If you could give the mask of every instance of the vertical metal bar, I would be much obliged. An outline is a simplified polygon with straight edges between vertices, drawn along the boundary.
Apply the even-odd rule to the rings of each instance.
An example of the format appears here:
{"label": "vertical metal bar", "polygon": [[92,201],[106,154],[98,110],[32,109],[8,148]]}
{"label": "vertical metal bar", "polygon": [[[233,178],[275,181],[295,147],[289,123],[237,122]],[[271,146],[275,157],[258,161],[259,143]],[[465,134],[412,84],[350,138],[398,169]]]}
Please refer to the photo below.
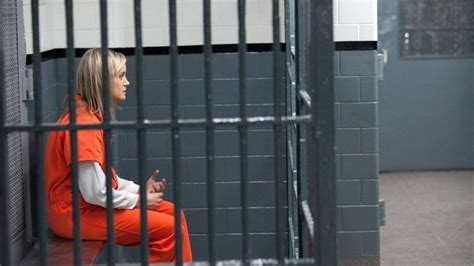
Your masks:
{"label": "vertical metal bar", "polygon": [[179,116],[178,107],[178,98],[177,53],[177,21],[176,0],[169,0],[169,14],[170,36],[170,65],[171,87],[171,95],[172,129],[172,144],[173,162],[174,188],[175,212],[175,246],[176,262],[178,265],[182,265],[182,246],[181,223],[181,184],[180,161],[180,129],[178,123]]}
{"label": "vertical metal bar", "polygon": [[145,117],[143,103],[144,96],[143,89],[143,63],[142,27],[141,14],[141,0],[134,0],[134,7],[135,29],[136,48],[135,46],[136,62],[137,102],[138,109],[137,112],[137,123],[138,161],[139,166],[138,171],[140,189],[141,223],[141,243],[140,247],[141,251],[141,261],[142,265],[148,265],[149,263],[148,245],[149,241],[148,235],[147,210],[146,172],[146,132],[143,125]]}
{"label": "vertical metal bar", "polygon": [[[6,117],[6,91],[5,76],[4,35],[4,27],[0,27],[0,230],[2,230],[3,235],[0,239],[0,253],[1,257],[0,264],[5,265],[10,265],[11,261],[10,231],[9,220],[9,185],[8,178],[9,180],[8,169],[8,151],[7,140],[8,134],[5,129]],[[5,16],[0,16],[0,25],[3,25],[1,20],[3,20]],[[0,13],[3,13],[3,8],[0,6]]]}
{"label": "vertical metal bar", "polygon": [[[47,232],[48,224],[47,226],[46,203],[44,171],[44,157],[43,152],[44,148],[43,137],[43,132],[37,129],[35,132],[35,140],[37,148],[36,153],[36,158],[38,158],[38,166],[36,169],[36,175],[39,179],[38,184],[38,202],[39,224],[40,252],[40,265],[47,265],[48,258],[47,249]],[[35,128],[42,124],[42,105],[41,74],[41,63],[39,26],[39,7],[38,0],[32,0],[32,18],[33,40],[33,58],[34,74],[33,78],[34,86],[34,94],[36,95],[35,104]]]}
{"label": "vertical metal bar", "polygon": [[[239,124],[240,146],[240,162],[241,184],[242,225],[243,233],[242,261],[244,265],[248,265],[249,261],[249,227],[248,194],[248,127],[245,123]],[[245,21],[246,11],[246,0],[239,0],[238,3],[239,43],[238,47],[239,53],[239,79],[240,117],[242,122],[246,121],[247,117],[246,104],[246,84],[247,80],[246,75],[246,25]]]}
{"label": "vertical metal bar", "polygon": [[310,87],[312,102],[313,136],[309,136],[315,140],[314,146],[316,159],[315,171],[316,175],[315,185],[312,189],[316,199],[315,210],[312,211],[315,216],[314,230],[315,246],[313,244],[315,259],[318,265],[336,265],[336,221],[335,180],[335,131],[334,112],[333,65],[334,55],[332,7],[332,0],[311,1],[311,25],[310,74]]}
{"label": "vertical metal bar", "polygon": [[[74,244],[74,265],[81,265],[81,235],[80,233],[79,198],[78,169],[77,142],[77,130],[70,130],[71,163],[71,178],[72,184],[73,214],[74,230],[73,234]],[[66,28],[67,26],[67,69],[68,91],[68,100],[69,118],[70,124],[75,125],[76,123],[76,102],[74,90],[75,84],[75,60],[74,43],[73,20],[73,5],[72,0],[65,0]]]}
{"label": "vertical metal bar", "polygon": [[106,190],[107,220],[107,261],[108,265],[115,265],[114,238],[114,215],[112,183],[112,174],[111,170],[112,158],[112,152],[111,145],[112,133],[110,127],[111,114],[110,111],[110,97],[108,59],[108,39],[107,28],[108,30],[107,21],[107,0],[100,0],[100,16],[101,38],[102,67],[103,103],[103,115],[104,135],[105,157]]}
{"label": "vertical metal bar", "polygon": [[279,25],[280,21],[279,14],[279,0],[272,0],[272,13],[273,35],[273,75],[274,97],[274,114],[276,122],[274,126],[275,166],[275,176],[276,174],[275,189],[276,215],[277,228],[276,233],[276,252],[279,263],[283,263],[284,257],[284,252],[283,248],[284,242],[282,238],[283,232],[282,226],[283,226],[281,214],[284,212],[282,200],[280,196],[284,190],[282,190],[283,175],[285,171],[282,168],[284,163],[282,161],[282,152],[284,143],[283,134],[283,128],[281,123],[282,111],[281,105],[282,101],[281,59],[280,38],[280,29]]}
{"label": "vertical metal bar", "polygon": [[215,265],[216,260],[215,255],[215,233],[216,235],[215,227],[215,182],[214,159],[214,127],[211,123],[213,118],[212,111],[213,100],[212,95],[212,55],[211,32],[211,4],[210,0],[203,0],[204,35],[204,54],[205,60],[204,66],[205,76],[206,110],[206,118],[207,122],[206,133],[206,160],[207,164],[208,202],[208,244],[209,242],[208,250],[209,262],[210,266]]}

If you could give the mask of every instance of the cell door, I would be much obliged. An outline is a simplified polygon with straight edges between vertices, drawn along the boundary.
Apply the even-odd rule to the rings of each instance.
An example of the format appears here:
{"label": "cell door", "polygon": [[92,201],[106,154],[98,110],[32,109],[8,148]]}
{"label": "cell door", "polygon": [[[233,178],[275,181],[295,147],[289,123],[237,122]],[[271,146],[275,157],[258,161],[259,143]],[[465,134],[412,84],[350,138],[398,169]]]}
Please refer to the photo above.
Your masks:
{"label": "cell door", "polygon": [[474,25],[473,17],[474,5],[471,0],[444,1],[436,0],[381,0],[379,4],[379,50],[385,54],[384,79],[380,84],[380,170],[455,169],[472,168],[474,164],[474,151],[472,144],[474,101],[473,85]]}

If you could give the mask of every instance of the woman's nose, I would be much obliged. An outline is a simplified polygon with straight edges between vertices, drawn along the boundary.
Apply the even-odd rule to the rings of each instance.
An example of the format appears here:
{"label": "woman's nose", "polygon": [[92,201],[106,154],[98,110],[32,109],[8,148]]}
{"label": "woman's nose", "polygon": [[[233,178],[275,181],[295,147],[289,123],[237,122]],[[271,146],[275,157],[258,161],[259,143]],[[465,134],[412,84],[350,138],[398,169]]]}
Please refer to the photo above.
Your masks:
{"label": "woman's nose", "polygon": [[127,78],[125,76],[125,86],[129,85],[130,84]]}

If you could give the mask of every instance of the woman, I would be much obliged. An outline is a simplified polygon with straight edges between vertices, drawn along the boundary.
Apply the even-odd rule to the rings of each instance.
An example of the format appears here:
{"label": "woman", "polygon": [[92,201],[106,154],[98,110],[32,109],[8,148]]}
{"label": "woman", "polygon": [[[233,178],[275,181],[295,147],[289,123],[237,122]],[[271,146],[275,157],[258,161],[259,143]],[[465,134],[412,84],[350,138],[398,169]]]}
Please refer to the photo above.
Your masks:
{"label": "woman", "polygon": [[[81,237],[85,240],[107,240],[106,200],[105,151],[102,130],[81,130],[77,131],[78,153],[78,178],[80,193],[80,207]],[[81,58],[77,71],[77,82],[76,111],[77,123],[84,123],[88,124],[101,123],[105,108],[110,108],[111,117],[114,118],[114,108],[117,103],[126,99],[126,93],[129,83],[126,77],[126,60],[124,54],[108,50],[108,67],[110,78],[110,107],[104,106],[102,96],[102,58],[100,49],[90,49]],[[71,167],[70,136],[69,131],[52,131],[49,136],[46,148],[45,165],[49,223],[53,232],[59,236],[67,238],[73,238],[71,174]],[[166,180],[154,181],[160,172],[155,171],[147,182],[147,208],[149,240],[149,250],[150,262],[171,262],[175,260],[174,204],[163,200],[163,193],[166,186]],[[116,243],[120,245],[138,245],[140,241],[140,225],[139,186],[133,182],[119,177],[112,167],[112,177],[115,235]],[[193,260],[185,217],[181,211],[183,249],[183,258],[185,262]],[[69,124],[69,112],[67,108],[58,120],[59,124]]]}

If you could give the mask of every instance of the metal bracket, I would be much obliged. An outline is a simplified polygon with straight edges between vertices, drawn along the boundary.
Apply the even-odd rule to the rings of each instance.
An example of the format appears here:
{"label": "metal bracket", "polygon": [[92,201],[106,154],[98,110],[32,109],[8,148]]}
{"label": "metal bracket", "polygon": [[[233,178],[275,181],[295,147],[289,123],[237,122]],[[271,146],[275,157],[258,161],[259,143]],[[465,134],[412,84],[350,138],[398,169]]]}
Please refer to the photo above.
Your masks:
{"label": "metal bracket", "polygon": [[380,226],[385,226],[385,201],[384,199],[380,199],[379,202],[379,216]]}
{"label": "metal bracket", "polygon": [[21,94],[21,99],[23,102],[32,101],[34,100],[33,78],[33,70],[31,69],[25,69],[25,85],[23,86],[23,90],[24,90]]}

